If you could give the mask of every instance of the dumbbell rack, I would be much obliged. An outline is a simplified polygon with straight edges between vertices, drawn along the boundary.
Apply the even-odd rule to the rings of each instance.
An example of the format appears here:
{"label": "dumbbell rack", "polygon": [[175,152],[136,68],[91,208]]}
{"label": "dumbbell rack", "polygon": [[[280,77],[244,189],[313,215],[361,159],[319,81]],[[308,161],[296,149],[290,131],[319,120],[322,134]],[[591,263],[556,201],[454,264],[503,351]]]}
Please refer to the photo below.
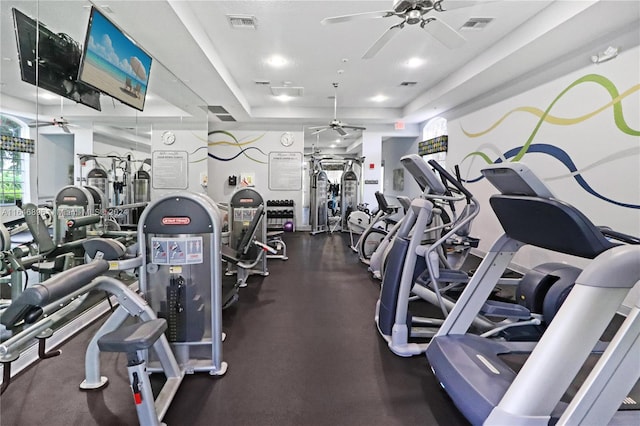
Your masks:
{"label": "dumbbell rack", "polygon": [[266,205],[267,230],[275,230],[282,231],[284,223],[288,221],[293,222],[295,228],[295,217],[294,200],[267,200]]}

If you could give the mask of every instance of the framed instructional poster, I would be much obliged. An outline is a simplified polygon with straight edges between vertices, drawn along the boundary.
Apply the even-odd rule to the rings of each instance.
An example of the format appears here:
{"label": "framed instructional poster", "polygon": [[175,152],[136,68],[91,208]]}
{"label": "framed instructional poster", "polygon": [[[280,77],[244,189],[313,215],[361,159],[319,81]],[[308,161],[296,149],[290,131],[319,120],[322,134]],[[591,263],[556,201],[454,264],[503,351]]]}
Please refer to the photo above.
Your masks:
{"label": "framed instructional poster", "polygon": [[269,152],[269,190],[296,190],[298,191],[302,189],[302,181],[303,159],[302,153],[298,152]]}
{"label": "framed instructional poster", "polygon": [[152,157],[152,187],[155,189],[188,189],[188,153],[185,151],[154,151]]}

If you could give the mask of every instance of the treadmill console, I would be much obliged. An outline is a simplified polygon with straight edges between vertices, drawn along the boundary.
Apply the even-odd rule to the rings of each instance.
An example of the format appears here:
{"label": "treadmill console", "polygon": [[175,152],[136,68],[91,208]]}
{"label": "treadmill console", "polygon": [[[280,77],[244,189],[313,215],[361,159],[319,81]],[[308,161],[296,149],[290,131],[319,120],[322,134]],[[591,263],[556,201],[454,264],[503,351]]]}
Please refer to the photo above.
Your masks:
{"label": "treadmill console", "polygon": [[447,189],[437,175],[419,155],[415,154],[403,156],[400,161],[405,168],[414,178],[424,193],[426,189],[430,189],[428,193],[434,194],[443,195],[447,192]]}
{"label": "treadmill console", "polygon": [[553,194],[547,186],[523,163],[515,163],[507,162],[505,163],[499,163],[491,165],[481,170],[482,174],[486,177],[488,181],[498,189],[503,195],[515,195],[534,196],[544,198],[554,198]]}

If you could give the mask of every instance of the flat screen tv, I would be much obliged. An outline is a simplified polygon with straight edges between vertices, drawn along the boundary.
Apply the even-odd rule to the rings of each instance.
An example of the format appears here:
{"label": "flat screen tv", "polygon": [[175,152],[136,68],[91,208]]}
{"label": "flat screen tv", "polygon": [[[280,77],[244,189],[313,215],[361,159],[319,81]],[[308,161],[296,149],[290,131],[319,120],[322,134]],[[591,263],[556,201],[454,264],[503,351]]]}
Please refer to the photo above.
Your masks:
{"label": "flat screen tv", "polygon": [[[66,34],[62,33],[55,33],[43,24],[29,17],[13,7],[13,13],[21,76],[24,81],[100,111],[100,92],[89,86],[77,80],[82,50],[78,43]],[[36,41],[38,45],[39,66],[36,68]]]}
{"label": "flat screen tv", "polygon": [[84,47],[78,79],[98,90],[132,107],[142,111],[144,107],[152,58],[112,22],[107,19],[98,9],[92,6]]}

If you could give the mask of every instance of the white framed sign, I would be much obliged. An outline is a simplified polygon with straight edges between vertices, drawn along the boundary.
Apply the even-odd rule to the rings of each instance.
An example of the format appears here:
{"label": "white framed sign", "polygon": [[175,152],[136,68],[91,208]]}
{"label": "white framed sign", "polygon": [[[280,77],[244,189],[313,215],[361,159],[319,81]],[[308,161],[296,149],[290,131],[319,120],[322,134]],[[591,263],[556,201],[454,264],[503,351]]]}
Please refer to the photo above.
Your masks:
{"label": "white framed sign", "polygon": [[269,190],[302,190],[302,180],[303,158],[302,153],[298,152],[269,152]]}

